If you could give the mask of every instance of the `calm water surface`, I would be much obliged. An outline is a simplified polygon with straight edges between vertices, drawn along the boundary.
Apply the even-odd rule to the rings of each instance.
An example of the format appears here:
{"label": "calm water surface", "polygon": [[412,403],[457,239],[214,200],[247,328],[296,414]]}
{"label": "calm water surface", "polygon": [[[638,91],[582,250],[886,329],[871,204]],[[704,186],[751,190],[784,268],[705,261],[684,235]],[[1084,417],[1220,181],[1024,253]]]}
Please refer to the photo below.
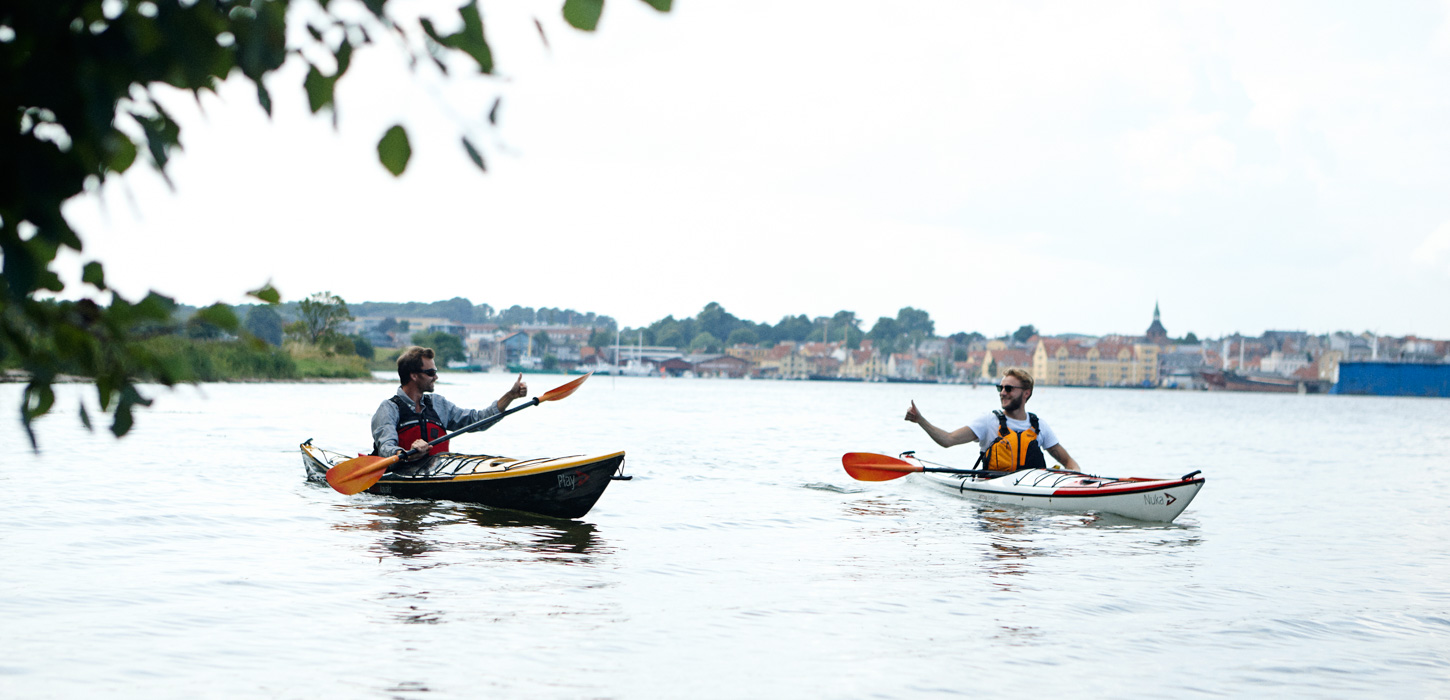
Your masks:
{"label": "calm water surface", "polygon": [[[846,698],[1097,696],[1450,697],[1450,521],[1441,484],[1450,462],[1450,401],[1043,388],[1032,402],[1087,471],[1109,475],[1176,476],[1201,468],[1209,483],[1174,525],[976,505],[905,480],[856,483],[839,468],[841,452],[917,450],[927,460],[968,467],[976,447],[940,450],[902,416],[911,398],[932,421],[955,427],[995,405],[993,392],[958,386],[594,378],[569,399],[523,411],[485,433],[455,440],[457,450],[527,456],[627,451],[632,482],[616,482],[586,519],[558,521],[472,506],[342,495],[305,483],[297,444],[306,439],[338,451],[369,450],[368,418],[391,384],[215,384],[151,392],[158,400],[123,441],[83,431],[73,412],[90,387],[65,387],[58,412],[37,426],[44,452],[32,456],[14,414],[21,387],[0,384],[0,443],[9,455],[0,472],[0,697],[729,698],[752,696]],[[439,392],[464,405],[484,405],[508,387],[508,377],[472,375],[440,378]],[[535,375],[530,384],[538,394],[566,378]]]}

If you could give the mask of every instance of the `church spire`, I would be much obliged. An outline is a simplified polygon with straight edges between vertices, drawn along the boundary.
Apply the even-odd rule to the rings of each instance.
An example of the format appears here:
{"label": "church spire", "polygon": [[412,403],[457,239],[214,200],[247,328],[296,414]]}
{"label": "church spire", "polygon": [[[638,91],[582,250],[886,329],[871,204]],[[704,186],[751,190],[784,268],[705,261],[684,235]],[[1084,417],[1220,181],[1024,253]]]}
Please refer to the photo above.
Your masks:
{"label": "church spire", "polygon": [[1161,322],[1161,317],[1159,303],[1155,300],[1153,320],[1145,335],[1149,342],[1158,343],[1166,343],[1168,339],[1168,334]]}

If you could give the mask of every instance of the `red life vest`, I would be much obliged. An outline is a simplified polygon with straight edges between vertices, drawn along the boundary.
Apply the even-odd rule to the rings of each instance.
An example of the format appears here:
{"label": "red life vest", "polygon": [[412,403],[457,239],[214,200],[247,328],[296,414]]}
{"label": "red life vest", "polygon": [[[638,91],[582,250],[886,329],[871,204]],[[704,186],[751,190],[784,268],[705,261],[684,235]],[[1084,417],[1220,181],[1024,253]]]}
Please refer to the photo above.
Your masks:
{"label": "red life vest", "polygon": [[[422,414],[414,412],[410,402],[396,395],[391,399],[399,409],[397,428],[399,446],[408,451],[415,440],[431,441],[446,434],[446,429],[431,403],[431,397],[425,393],[422,398]],[[436,455],[448,451],[450,442],[446,440],[432,446],[429,450],[429,455]]]}

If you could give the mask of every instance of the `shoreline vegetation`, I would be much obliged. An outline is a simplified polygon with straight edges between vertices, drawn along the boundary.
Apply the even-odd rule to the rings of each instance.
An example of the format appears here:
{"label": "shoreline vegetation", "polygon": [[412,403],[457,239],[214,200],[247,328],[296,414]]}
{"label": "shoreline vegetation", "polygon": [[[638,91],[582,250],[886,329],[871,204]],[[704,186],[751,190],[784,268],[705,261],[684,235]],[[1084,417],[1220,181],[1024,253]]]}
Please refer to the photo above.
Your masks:
{"label": "shoreline vegetation", "polygon": [[[373,362],[356,355],[329,354],[311,346],[290,343],[281,348],[246,339],[224,340],[202,340],[177,336],[158,336],[141,341],[141,345],[172,372],[172,377],[184,383],[199,382],[332,382],[378,381],[371,373],[376,369],[390,369],[390,364]],[[20,368],[4,366],[0,382],[21,383],[30,381],[31,375]],[[95,379],[78,373],[61,373],[53,381],[64,383],[92,383]],[[152,371],[138,371],[133,378],[139,382],[152,382],[160,380]]]}

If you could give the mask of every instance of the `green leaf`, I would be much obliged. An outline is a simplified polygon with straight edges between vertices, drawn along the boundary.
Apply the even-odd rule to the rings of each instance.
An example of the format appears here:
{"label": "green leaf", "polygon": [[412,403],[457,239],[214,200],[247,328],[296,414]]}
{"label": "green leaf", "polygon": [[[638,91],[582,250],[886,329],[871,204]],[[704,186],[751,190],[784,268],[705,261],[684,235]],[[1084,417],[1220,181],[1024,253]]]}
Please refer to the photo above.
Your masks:
{"label": "green leaf", "polygon": [[165,171],[171,149],[179,147],[179,127],[153,100],[152,105],[157,112],[155,116],[131,113],[142,127],[147,140],[147,146],[157,170],[170,187],[174,187]]}
{"label": "green leaf", "polygon": [[473,145],[465,135],[462,139],[463,145],[470,158],[481,171],[488,172],[483,158],[481,154]]}
{"label": "green leaf", "polygon": [[323,76],[315,66],[310,66],[304,82],[304,86],[308,95],[311,112],[316,113],[325,107],[331,106],[333,102],[335,79]]}
{"label": "green leaf", "polygon": [[83,267],[82,278],[82,282],[89,284],[103,291],[107,290],[106,289],[102,264],[94,261],[88,263]]}
{"label": "green leaf", "polygon": [[32,448],[38,451],[38,442],[31,425],[35,419],[47,413],[54,402],[54,393],[50,382],[52,378],[48,377],[42,378],[36,377],[25,387],[22,398],[22,424],[31,442]]}
{"label": "green leaf", "polygon": [[583,31],[594,31],[597,27],[603,8],[603,0],[566,0],[562,10],[563,18],[572,26]]}
{"label": "green leaf", "polygon": [[175,302],[170,298],[150,291],[147,296],[133,307],[138,320],[149,320],[164,322],[169,320],[175,307]]}
{"label": "green leaf", "polygon": [[41,274],[39,282],[39,288],[54,292],[60,292],[64,290],[64,284],[59,275],[52,271],[48,270],[44,270]]}
{"label": "green leaf", "polygon": [[256,83],[259,103],[270,118],[272,114],[272,101],[269,92],[261,80],[257,80]]}
{"label": "green leaf", "polygon": [[424,17],[420,19],[420,23],[425,33],[425,35],[440,45],[447,45],[447,39],[438,33],[430,18]]}
{"label": "green leaf", "polygon": [[112,378],[104,374],[96,376],[95,381],[100,407],[104,413],[109,411],[110,403],[116,392]]}
{"label": "green leaf", "polygon": [[41,382],[33,380],[26,387],[23,393],[23,402],[26,414],[32,419],[46,414],[54,404],[55,398],[52,386],[49,382]]}
{"label": "green leaf", "polygon": [[335,73],[332,77],[334,82],[342,76],[349,68],[353,47],[349,40],[344,38],[338,50],[334,55],[337,65],[337,69]]}
{"label": "green leaf", "polygon": [[[439,46],[460,50],[472,57],[479,66],[481,73],[492,74],[493,64],[491,50],[485,38],[483,25],[476,0],[459,9],[464,26],[459,32],[445,36],[439,34],[429,18],[421,18],[420,23],[426,35]],[[434,59],[445,74],[447,70],[435,56]]]}
{"label": "green leaf", "polygon": [[406,131],[401,125],[394,125],[385,134],[379,142],[377,148],[380,161],[387,170],[395,176],[399,176],[404,172],[411,157],[411,149]]}
{"label": "green leaf", "polygon": [[117,173],[124,173],[134,162],[138,152],[135,144],[119,130],[112,129],[106,138],[106,146],[108,153],[108,157],[106,165],[108,169]]}
{"label": "green leaf", "polygon": [[129,383],[121,388],[119,401],[118,401],[112,426],[112,432],[118,437],[125,435],[133,425],[132,406],[150,406],[152,402],[139,394],[134,386]]}
{"label": "green leaf", "polygon": [[77,251],[82,250],[82,242],[77,234],[64,218],[58,218],[53,220],[49,231],[42,229],[42,235],[49,235],[60,244]]}
{"label": "green leaf", "polygon": [[134,422],[132,414],[131,405],[123,398],[118,404],[114,414],[111,430],[116,437],[122,437],[130,430]]}
{"label": "green leaf", "polygon": [[217,303],[197,311],[195,315],[200,321],[205,322],[229,332],[235,332],[239,326],[239,321],[231,308],[221,303]]}
{"label": "green leaf", "polygon": [[247,292],[247,295],[258,299],[268,304],[276,304],[280,303],[280,293],[269,282],[260,288]]}
{"label": "green leaf", "polygon": [[92,431],[93,429],[92,423],[88,412],[83,402],[79,405],[79,415],[82,423],[88,431]]}
{"label": "green leaf", "polygon": [[671,10],[672,0],[642,0],[659,12],[668,12]]}
{"label": "green leaf", "polygon": [[493,125],[497,125],[498,112],[501,102],[501,97],[497,97],[494,102],[488,114],[488,121]]}
{"label": "green leaf", "polygon": [[493,62],[490,48],[485,38],[483,25],[478,8],[477,0],[473,0],[459,10],[464,23],[463,29],[451,38],[455,41],[450,45],[463,51],[472,57],[477,62],[482,73],[492,74]]}

